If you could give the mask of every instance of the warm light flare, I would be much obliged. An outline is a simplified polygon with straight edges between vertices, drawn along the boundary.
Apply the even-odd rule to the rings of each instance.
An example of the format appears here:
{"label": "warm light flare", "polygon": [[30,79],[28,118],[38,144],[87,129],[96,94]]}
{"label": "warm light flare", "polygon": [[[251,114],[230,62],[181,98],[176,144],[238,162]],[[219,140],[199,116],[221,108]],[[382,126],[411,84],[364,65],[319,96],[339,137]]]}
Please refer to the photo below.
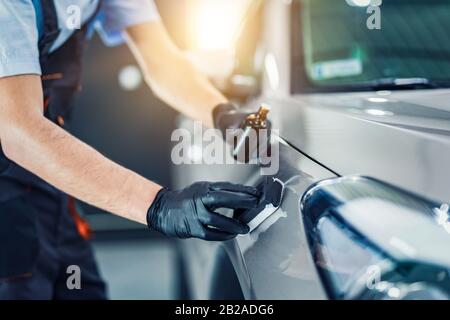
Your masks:
{"label": "warm light flare", "polygon": [[236,36],[240,26],[243,15],[249,3],[249,0],[198,0],[197,6],[194,30],[195,36],[195,44],[197,49],[210,51],[217,50],[226,50],[233,49]]}

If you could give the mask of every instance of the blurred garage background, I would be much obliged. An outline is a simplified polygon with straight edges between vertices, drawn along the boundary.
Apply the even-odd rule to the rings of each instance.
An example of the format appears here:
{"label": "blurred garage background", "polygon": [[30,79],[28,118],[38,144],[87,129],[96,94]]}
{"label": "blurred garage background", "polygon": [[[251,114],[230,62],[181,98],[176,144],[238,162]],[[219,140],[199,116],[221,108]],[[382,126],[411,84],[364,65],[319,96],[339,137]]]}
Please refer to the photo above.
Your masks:
{"label": "blurred garage background", "polygon": [[[126,46],[107,48],[96,34],[86,56],[83,88],[69,126],[72,133],[115,161],[163,185],[171,187],[174,178],[170,156],[171,148],[170,135],[180,119],[178,114],[154,97],[144,82],[135,62]],[[230,98],[241,101],[258,92],[258,44],[263,1],[257,0],[156,0],[157,4],[164,23],[175,41],[195,61],[203,61],[199,65]],[[79,207],[95,232],[94,244],[101,271],[109,287],[110,299],[168,299],[180,297],[180,284],[177,266],[176,241],[164,238],[144,227],[100,211],[79,202]]]}

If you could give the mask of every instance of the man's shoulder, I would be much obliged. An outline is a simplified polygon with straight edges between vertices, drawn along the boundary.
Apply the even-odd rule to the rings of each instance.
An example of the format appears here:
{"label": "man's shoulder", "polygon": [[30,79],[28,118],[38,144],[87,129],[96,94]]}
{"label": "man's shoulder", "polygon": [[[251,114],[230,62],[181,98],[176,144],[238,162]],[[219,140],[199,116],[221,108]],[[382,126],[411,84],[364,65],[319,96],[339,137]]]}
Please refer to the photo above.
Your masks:
{"label": "man's shoulder", "polygon": [[39,56],[38,47],[38,33],[36,19],[35,9],[31,0],[27,1],[18,1],[0,1],[0,77],[4,77],[21,74],[40,74]]}

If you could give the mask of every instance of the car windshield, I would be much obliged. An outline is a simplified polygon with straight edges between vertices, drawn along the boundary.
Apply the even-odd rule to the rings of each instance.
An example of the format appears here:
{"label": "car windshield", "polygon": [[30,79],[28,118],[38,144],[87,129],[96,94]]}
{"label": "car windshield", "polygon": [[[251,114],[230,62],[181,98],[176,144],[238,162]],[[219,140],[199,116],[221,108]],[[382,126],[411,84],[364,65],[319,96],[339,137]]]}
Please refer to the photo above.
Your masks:
{"label": "car windshield", "polygon": [[[354,88],[381,89],[439,87],[449,87],[450,80],[450,0],[302,0],[300,7],[300,42],[304,67],[300,68],[305,86],[313,88]],[[369,2],[380,6],[368,6]]]}

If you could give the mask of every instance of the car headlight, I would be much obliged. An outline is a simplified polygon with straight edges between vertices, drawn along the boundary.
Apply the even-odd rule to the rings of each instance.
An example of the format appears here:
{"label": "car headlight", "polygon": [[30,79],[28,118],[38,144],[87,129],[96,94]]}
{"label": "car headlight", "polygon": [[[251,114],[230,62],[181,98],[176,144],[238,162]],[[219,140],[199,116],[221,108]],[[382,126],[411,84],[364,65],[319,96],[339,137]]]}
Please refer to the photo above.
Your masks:
{"label": "car headlight", "polygon": [[304,196],[301,203],[301,208],[309,241],[317,268],[323,280],[324,285],[330,297],[336,299],[450,299],[449,253],[450,235],[435,221],[433,211],[437,204],[373,179],[356,177],[329,180],[313,186]]}

